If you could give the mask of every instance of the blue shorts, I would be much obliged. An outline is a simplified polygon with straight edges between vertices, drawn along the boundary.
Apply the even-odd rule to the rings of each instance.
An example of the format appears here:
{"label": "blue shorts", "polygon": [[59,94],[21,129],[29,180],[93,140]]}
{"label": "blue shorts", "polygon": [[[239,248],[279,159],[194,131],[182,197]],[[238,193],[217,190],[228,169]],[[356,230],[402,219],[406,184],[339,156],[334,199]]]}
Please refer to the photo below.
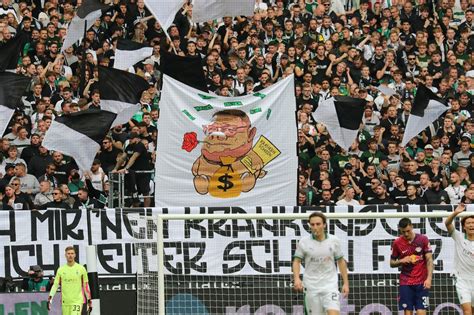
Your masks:
{"label": "blue shorts", "polygon": [[399,291],[399,310],[425,310],[429,308],[429,290],[424,288],[423,284],[418,285],[401,285]]}

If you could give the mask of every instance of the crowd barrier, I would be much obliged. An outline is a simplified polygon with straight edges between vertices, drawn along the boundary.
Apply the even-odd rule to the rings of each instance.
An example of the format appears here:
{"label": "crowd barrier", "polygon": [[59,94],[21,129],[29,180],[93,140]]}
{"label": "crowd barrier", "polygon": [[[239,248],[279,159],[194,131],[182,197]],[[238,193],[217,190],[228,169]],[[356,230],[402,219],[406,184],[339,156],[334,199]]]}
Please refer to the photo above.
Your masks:
{"label": "crowd barrier", "polygon": [[[108,175],[110,187],[109,188],[109,194],[107,197],[107,204],[109,208],[121,208],[126,206],[128,200],[133,199],[134,196],[127,194],[126,187],[126,183],[125,174],[121,173],[116,173],[110,172]],[[153,174],[156,172],[153,170],[147,170],[143,171],[135,171],[136,174]],[[147,196],[140,196],[141,199],[146,197],[153,198],[152,194]],[[154,191],[154,189],[151,189],[150,192]],[[153,180],[153,177],[150,178]]]}

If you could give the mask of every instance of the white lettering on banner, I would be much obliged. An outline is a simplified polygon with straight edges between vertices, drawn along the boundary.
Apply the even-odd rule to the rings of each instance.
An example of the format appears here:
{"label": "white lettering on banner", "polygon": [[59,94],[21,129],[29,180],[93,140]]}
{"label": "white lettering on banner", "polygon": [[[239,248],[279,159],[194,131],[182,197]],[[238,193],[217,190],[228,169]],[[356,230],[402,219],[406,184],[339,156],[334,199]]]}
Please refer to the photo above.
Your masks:
{"label": "white lettering on banner", "polygon": [[[141,260],[145,262],[143,270],[156,271],[157,265],[156,223],[152,220],[144,220],[162,212],[190,214],[207,213],[309,213],[319,208],[279,207],[185,207],[181,208],[145,209],[111,209],[90,212],[90,226],[87,222],[87,210],[67,211],[0,211],[0,275],[24,276],[30,265],[41,264],[47,275],[53,274],[60,264],[65,263],[64,248],[70,245],[76,246],[80,263],[85,263],[85,248],[89,240],[98,247],[98,273],[135,273],[137,260],[135,252],[139,251]],[[164,229],[165,245],[165,271],[170,274],[217,275],[290,274],[292,255],[299,240],[311,232],[305,220],[174,220],[165,223]],[[391,244],[398,235],[397,227],[398,219],[343,219],[328,221],[328,231],[341,239],[346,260],[351,273],[398,273],[397,269],[389,268],[390,250]],[[416,233],[424,233],[429,237],[433,251],[436,272],[451,272],[453,268],[453,241],[448,235],[441,218],[412,219]],[[418,206],[400,207],[380,206],[338,207],[326,207],[325,212],[419,212],[452,211],[452,206]]]}

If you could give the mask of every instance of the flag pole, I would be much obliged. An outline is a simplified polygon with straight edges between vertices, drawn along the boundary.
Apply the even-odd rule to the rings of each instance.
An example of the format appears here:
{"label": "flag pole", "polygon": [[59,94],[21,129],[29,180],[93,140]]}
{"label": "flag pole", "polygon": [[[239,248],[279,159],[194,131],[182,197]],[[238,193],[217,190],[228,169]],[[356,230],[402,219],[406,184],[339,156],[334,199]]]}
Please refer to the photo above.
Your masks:
{"label": "flag pole", "polygon": [[83,95],[84,89],[86,85],[85,81],[86,65],[87,61],[86,60],[87,53],[86,55],[86,44],[87,24],[87,20],[85,20],[84,29],[82,46],[83,46],[82,58],[81,73],[81,77],[79,89],[81,91],[82,97]]}
{"label": "flag pole", "polygon": [[170,45],[172,48],[176,56],[177,54],[177,52],[172,40],[167,31],[165,31],[166,36],[169,40],[170,41]]}

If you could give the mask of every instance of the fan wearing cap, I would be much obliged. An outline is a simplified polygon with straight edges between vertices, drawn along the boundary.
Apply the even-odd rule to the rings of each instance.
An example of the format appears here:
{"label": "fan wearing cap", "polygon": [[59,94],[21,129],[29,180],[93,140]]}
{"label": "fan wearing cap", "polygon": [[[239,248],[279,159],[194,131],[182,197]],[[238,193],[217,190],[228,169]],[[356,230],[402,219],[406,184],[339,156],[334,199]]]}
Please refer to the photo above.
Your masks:
{"label": "fan wearing cap", "polygon": [[467,91],[470,95],[474,95],[474,70],[471,70],[465,73],[467,74],[465,75],[466,79],[467,87]]}
{"label": "fan wearing cap", "polygon": [[253,80],[252,77],[248,77],[245,82],[245,90],[243,94],[241,95],[249,95],[253,94],[254,88],[255,85]]}
{"label": "fan wearing cap", "polygon": [[430,165],[432,160],[434,159],[434,147],[430,144],[426,144],[424,148],[425,159],[424,160],[427,165]]}
{"label": "fan wearing cap", "polygon": [[2,178],[0,180],[0,196],[2,199],[5,192],[5,187],[9,184],[11,180],[15,175],[15,165],[13,164],[6,164],[5,167],[5,171],[1,173],[3,173],[4,174]]}
{"label": "fan wearing cap", "polygon": [[427,190],[425,192],[423,197],[425,200],[427,204],[449,204],[450,200],[448,195],[446,191],[442,189],[441,182],[441,177],[437,176],[435,176],[431,178],[431,187]]}
{"label": "fan wearing cap", "polygon": [[147,59],[141,63],[143,63],[143,67],[144,77],[149,83],[153,83],[157,82],[157,77],[158,79],[160,75],[158,70],[156,70],[156,63],[150,58]]}
{"label": "fan wearing cap", "polygon": [[361,161],[363,164],[363,166],[370,164],[372,164],[376,165],[380,164],[380,159],[382,158],[383,154],[379,149],[377,142],[377,140],[374,136],[374,138],[369,139],[367,143],[368,147],[368,150],[363,152],[362,156],[361,157]]}
{"label": "fan wearing cap", "polygon": [[[195,39],[192,38],[188,40],[186,46],[186,56],[196,56],[198,55],[197,48],[197,44]],[[193,31],[194,33],[194,28]]]}
{"label": "fan wearing cap", "polygon": [[239,96],[239,92],[234,88],[235,83],[234,82],[234,78],[232,74],[228,73],[224,75],[224,79],[222,83],[221,89],[225,87],[226,88],[228,89],[228,96],[234,97]]}
{"label": "fan wearing cap", "polygon": [[53,278],[49,279],[44,279],[44,273],[42,268],[38,265],[34,265],[29,267],[28,274],[28,278],[24,278],[22,284],[22,289],[28,292],[45,292],[50,291],[53,283]]}
{"label": "fan wearing cap", "polygon": [[379,164],[376,168],[377,176],[379,178],[383,181],[388,181],[389,179],[389,172],[388,165],[389,165],[387,156],[383,155],[380,159],[380,163]]}

